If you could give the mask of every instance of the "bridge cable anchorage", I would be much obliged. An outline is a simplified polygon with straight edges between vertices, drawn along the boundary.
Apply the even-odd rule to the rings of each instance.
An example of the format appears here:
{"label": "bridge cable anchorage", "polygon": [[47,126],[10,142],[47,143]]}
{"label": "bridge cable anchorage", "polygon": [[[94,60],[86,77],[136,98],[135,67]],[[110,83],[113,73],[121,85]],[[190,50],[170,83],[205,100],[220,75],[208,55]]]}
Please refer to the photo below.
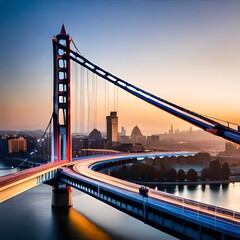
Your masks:
{"label": "bridge cable anchorage", "polygon": [[[84,57],[70,49],[69,54],[70,59],[74,61],[95,73],[102,78],[114,84],[135,96],[167,112],[200,128],[208,132],[219,136],[236,143],[240,144],[240,131],[227,127],[226,126],[195,112],[189,110],[156,96],[125,81],[115,76],[96,65],[91,62]],[[67,48],[58,43],[54,43],[59,46],[59,48],[65,49]]]}

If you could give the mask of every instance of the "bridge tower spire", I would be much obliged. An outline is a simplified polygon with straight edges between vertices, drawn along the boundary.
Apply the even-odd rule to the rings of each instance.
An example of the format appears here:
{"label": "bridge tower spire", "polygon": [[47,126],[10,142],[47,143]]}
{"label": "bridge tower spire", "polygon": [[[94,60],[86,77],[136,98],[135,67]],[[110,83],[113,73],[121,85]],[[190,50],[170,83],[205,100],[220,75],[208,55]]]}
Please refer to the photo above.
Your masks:
{"label": "bridge tower spire", "polygon": [[[52,157],[52,161],[59,161],[64,160],[71,161],[71,116],[70,93],[70,59],[69,55],[71,38],[66,33],[64,25],[62,25],[61,31],[57,36],[53,38],[53,50],[54,72],[54,79],[53,102],[53,140]],[[64,46],[63,50],[60,45]]]}

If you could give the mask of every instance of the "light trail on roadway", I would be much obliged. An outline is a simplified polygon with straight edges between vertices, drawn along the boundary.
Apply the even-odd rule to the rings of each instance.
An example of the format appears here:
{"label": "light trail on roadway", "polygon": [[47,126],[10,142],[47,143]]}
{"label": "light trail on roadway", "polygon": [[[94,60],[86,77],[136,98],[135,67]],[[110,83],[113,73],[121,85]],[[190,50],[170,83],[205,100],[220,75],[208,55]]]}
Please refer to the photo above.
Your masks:
{"label": "light trail on roadway", "polygon": [[[240,218],[235,216],[240,213],[225,209],[219,207],[197,202],[189,199],[187,199],[152,189],[149,188],[148,201],[156,200],[160,203],[166,203],[170,205],[186,211],[194,212],[200,215],[204,215],[216,220],[217,219],[226,222],[230,222],[235,225],[239,227],[240,225]],[[89,158],[85,160],[81,160],[74,163],[73,170],[77,173],[83,176],[91,179],[97,182],[101,182],[110,185],[111,187],[118,188],[120,192],[121,189],[127,191],[131,194],[135,194],[139,195],[139,188],[143,186],[140,185],[109,176],[105,174],[92,170],[93,166],[101,162],[110,160],[115,161],[119,159],[130,158],[136,158],[149,157],[149,152],[148,154],[144,154],[122,154],[107,156],[96,157]],[[159,153],[160,155],[164,153]]]}

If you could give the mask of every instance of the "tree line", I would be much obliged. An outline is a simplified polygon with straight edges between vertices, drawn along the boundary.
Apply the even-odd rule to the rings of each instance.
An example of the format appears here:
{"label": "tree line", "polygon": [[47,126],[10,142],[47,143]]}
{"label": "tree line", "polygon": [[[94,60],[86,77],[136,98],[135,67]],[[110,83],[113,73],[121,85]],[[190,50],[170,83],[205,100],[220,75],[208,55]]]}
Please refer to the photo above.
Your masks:
{"label": "tree line", "polygon": [[[131,181],[161,182],[175,182],[177,181],[182,182],[187,181],[192,182],[200,180],[204,181],[211,180],[209,181],[220,180],[228,180],[230,175],[230,169],[228,163],[221,164],[218,160],[211,161],[211,157],[209,154],[205,154],[199,153],[194,156],[178,157],[167,157],[159,158],[161,157],[156,157],[152,159],[146,158],[140,163],[136,163],[129,165],[123,165],[118,169],[112,170],[111,175],[118,178]],[[208,162],[208,167],[203,168],[199,177],[195,169],[191,168],[186,172],[182,169],[176,170],[172,165],[173,162],[178,162],[180,160],[182,164],[202,164]]]}

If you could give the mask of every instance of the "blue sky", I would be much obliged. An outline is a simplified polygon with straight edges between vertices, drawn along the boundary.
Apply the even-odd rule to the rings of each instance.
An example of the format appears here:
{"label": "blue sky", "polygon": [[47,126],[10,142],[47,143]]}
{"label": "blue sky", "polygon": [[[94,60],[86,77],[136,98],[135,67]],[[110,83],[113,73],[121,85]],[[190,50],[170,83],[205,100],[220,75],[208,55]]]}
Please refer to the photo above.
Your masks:
{"label": "blue sky", "polygon": [[[239,123],[240,97],[239,93],[240,85],[240,1],[190,0],[167,1],[147,0],[97,0],[82,1],[72,0],[46,0],[26,1],[0,0],[1,57],[0,62],[0,109],[1,113],[0,124],[0,129],[44,129],[48,122],[52,109],[52,47],[51,38],[59,32],[63,22],[67,31],[74,40],[82,54],[93,62],[114,74],[135,85],[186,108],[207,115]],[[118,111],[120,126],[125,126],[129,132],[137,124],[145,134],[152,132],[164,132],[173,124],[175,128],[185,129],[191,126],[119,90],[118,105]],[[98,130],[105,131],[105,118],[99,116]]]}

